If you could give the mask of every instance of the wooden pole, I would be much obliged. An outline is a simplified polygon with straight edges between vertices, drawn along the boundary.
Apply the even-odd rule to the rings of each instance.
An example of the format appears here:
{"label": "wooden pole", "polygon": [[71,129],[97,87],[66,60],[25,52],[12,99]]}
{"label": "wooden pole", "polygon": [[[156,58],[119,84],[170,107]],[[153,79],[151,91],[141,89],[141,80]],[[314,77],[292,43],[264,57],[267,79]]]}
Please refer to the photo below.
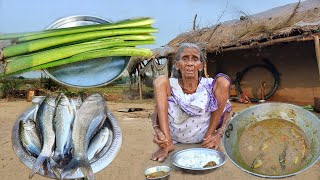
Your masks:
{"label": "wooden pole", "polygon": [[312,37],[314,37],[315,47],[315,49],[317,61],[319,74],[319,80],[320,78],[320,48],[319,41],[319,37],[320,36],[316,35]]}
{"label": "wooden pole", "polygon": [[208,72],[207,69],[207,51],[202,52],[204,53],[204,56],[206,60],[203,61],[203,65],[204,75],[207,79],[209,76],[207,72]]}
{"label": "wooden pole", "polygon": [[141,100],[142,98],[142,81],[140,73],[141,65],[139,62],[138,67],[138,72],[139,86],[138,88],[139,92],[139,96]]}
{"label": "wooden pole", "polygon": [[203,66],[204,64],[204,75],[207,79],[209,76],[207,72],[207,62],[205,60]]}
{"label": "wooden pole", "polygon": [[193,31],[196,31],[196,23],[197,15],[196,13],[194,18],[193,25]]}
{"label": "wooden pole", "polygon": [[[260,48],[273,45],[275,44],[289,42],[299,42],[310,41],[314,39],[312,36],[299,35],[299,36],[288,37],[286,38],[281,38],[270,40],[266,42],[260,43],[254,43],[249,45],[245,45],[233,47],[221,47],[221,50],[219,51],[224,52],[238,50],[248,49],[255,48]],[[320,35],[319,33],[318,33],[314,35]]]}

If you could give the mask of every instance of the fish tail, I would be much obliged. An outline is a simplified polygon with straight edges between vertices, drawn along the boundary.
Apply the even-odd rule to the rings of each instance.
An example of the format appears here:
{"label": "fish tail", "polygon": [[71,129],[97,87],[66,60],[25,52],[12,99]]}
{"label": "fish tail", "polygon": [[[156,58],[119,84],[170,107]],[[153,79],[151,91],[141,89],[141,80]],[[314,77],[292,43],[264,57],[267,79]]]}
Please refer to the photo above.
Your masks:
{"label": "fish tail", "polygon": [[46,177],[51,169],[51,165],[49,159],[50,158],[46,158],[45,162],[44,163],[44,168],[43,166],[44,170],[44,174]]}
{"label": "fish tail", "polygon": [[42,156],[41,152],[37,159],[35,163],[33,165],[31,173],[29,175],[29,179],[31,179],[34,175],[34,174],[38,172],[41,166],[48,157],[43,155]]}
{"label": "fish tail", "polygon": [[61,174],[60,169],[54,166],[52,167],[52,171],[57,178],[61,179]]}
{"label": "fish tail", "polygon": [[64,179],[64,177],[70,174],[73,174],[77,169],[80,164],[80,160],[76,159],[77,158],[72,158],[72,159],[67,166],[66,165],[60,175],[60,179]]}
{"label": "fish tail", "polygon": [[61,166],[55,162],[52,158],[50,158],[50,162],[52,171],[58,179],[59,178],[61,177]]}
{"label": "fish tail", "polygon": [[85,159],[81,159],[80,162],[80,168],[85,177],[87,177],[88,180],[94,180],[94,176],[92,168],[90,164],[90,160],[89,162],[88,158],[83,158]]}
{"label": "fish tail", "polygon": [[56,151],[53,156],[53,158],[52,156],[53,160],[55,160],[56,162],[60,162],[63,158],[64,160],[64,154],[62,154]]}
{"label": "fish tail", "polygon": [[92,169],[89,161],[88,158],[84,158],[80,159],[73,158],[70,162],[63,170],[60,177],[62,179],[67,175],[72,174],[76,171],[78,167],[79,167],[84,175],[88,180],[94,180],[94,176],[93,171]]}

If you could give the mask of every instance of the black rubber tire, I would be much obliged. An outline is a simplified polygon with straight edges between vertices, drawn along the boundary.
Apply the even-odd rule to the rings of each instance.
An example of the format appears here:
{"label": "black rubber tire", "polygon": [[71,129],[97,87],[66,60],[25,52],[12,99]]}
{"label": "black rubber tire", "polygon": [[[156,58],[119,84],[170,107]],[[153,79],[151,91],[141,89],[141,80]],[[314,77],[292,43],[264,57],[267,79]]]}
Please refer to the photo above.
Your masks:
{"label": "black rubber tire", "polygon": [[[274,78],[274,82],[275,82],[271,90],[265,95],[265,99],[269,99],[276,91],[279,86],[280,82],[280,75],[276,68],[270,62],[266,60],[263,60],[267,63],[265,64],[256,64],[249,66],[246,68],[241,72],[237,73],[237,78],[236,76],[235,85],[237,90],[241,95],[242,93],[241,85],[240,83],[244,75],[250,70],[256,68],[263,68],[271,72]],[[257,102],[261,99],[257,98],[250,98],[249,96],[250,101],[253,102]]]}

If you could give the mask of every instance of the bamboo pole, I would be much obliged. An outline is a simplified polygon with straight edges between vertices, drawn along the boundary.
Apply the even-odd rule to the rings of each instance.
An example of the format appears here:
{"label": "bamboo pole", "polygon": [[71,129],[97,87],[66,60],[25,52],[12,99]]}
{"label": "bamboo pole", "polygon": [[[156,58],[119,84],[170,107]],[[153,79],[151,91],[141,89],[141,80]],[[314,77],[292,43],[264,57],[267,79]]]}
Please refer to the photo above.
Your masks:
{"label": "bamboo pole", "polygon": [[139,96],[141,100],[142,98],[142,81],[140,73],[141,65],[139,62],[138,67],[138,72],[139,86],[138,88],[139,92]]}
{"label": "bamboo pole", "polygon": [[320,36],[316,35],[312,37],[314,37],[315,47],[315,49],[317,61],[319,74],[319,80],[320,78],[320,48],[319,41],[319,37]]}

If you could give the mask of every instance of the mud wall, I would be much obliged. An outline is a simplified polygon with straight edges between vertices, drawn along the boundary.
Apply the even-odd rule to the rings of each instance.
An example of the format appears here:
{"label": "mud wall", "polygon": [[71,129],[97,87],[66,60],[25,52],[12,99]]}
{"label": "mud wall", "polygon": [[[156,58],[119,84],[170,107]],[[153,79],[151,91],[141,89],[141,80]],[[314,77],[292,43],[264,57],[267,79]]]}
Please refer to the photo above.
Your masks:
{"label": "mud wall", "polygon": [[[218,72],[222,72],[228,74],[234,81],[236,78],[236,73],[241,71],[251,65],[259,63],[264,65],[263,58],[268,59],[277,69],[280,73],[280,85],[277,91],[270,99],[272,101],[289,102],[303,105],[310,104],[314,105],[314,97],[320,97],[320,79],[313,41],[306,42],[284,43],[259,49],[240,50],[227,52],[219,54],[208,53],[207,57],[208,63],[208,72],[211,78]],[[260,97],[260,86],[261,82],[266,81],[267,83],[267,90],[270,89],[274,82],[272,74],[264,69],[258,68],[250,71],[244,76],[241,82],[241,86],[243,90],[247,91],[250,97]]]}

